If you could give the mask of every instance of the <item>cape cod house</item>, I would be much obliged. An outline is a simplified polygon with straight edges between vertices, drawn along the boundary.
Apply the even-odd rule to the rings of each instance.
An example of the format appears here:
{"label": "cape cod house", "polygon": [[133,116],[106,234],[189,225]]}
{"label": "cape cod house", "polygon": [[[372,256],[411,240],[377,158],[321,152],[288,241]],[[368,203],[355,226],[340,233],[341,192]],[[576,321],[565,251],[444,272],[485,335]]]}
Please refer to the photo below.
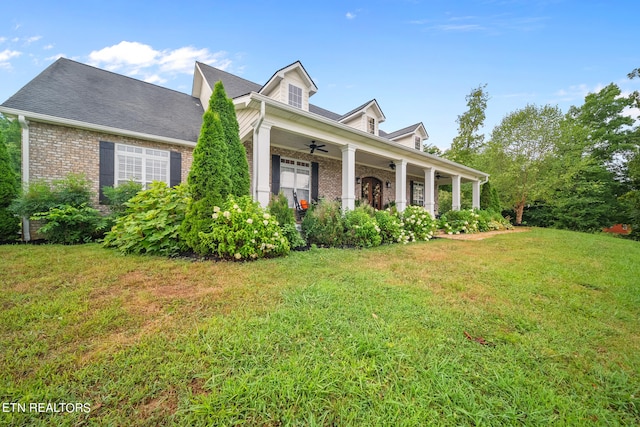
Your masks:
{"label": "cape cod house", "polygon": [[480,186],[489,176],[485,173],[421,151],[429,135],[421,122],[387,134],[380,127],[386,117],[377,101],[372,99],[344,114],[334,113],[310,103],[310,98],[319,90],[301,63],[296,62],[277,71],[263,84],[255,83],[199,62],[195,64],[192,94],[182,93],[70,60],[61,57],[0,106],[0,113],[19,120],[22,127],[22,182],[59,179],[70,173],[84,173],[92,183],[98,201],[101,188],[132,179],[145,184],[157,179],[173,185],[186,180],[199,133],[203,115],[215,83],[220,79],[236,107],[241,139],[247,151],[254,199],[264,205],[268,204],[271,194],[283,191],[291,201],[295,190],[299,199],[314,200],[325,198],[341,200],[343,208],[352,209],[357,199],[363,199],[378,209],[393,200],[401,211],[409,204],[421,204],[434,215],[437,209],[437,186],[451,183],[453,209],[460,209],[460,183],[473,182],[473,207],[479,207]]}

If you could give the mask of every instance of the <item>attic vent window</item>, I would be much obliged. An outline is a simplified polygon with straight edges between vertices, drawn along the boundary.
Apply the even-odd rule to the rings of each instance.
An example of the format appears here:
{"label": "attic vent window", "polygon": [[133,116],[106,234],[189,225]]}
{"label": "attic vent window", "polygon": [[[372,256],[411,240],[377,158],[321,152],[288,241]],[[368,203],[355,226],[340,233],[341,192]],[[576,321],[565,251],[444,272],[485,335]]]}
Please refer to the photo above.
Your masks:
{"label": "attic vent window", "polygon": [[417,150],[421,150],[422,148],[422,142],[420,137],[419,136],[415,136],[414,142],[416,151]]}
{"label": "attic vent window", "polygon": [[297,108],[302,108],[302,90],[301,88],[291,84],[289,84],[289,94],[288,101],[289,105],[290,105]]}
{"label": "attic vent window", "polygon": [[370,117],[368,120],[368,132],[372,134],[376,134],[375,129],[376,123],[375,118]]}

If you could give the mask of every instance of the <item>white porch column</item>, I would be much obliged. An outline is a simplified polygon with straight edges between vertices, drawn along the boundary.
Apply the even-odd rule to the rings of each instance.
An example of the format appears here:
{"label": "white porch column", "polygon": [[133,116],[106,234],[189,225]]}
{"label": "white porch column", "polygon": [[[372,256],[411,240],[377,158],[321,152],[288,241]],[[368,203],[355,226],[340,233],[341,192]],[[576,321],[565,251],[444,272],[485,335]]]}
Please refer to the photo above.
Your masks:
{"label": "white porch column", "polygon": [[270,131],[272,126],[270,123],[262,122],[259,127],[254,129],[253,140],[253,174],[252,191],[254,200],[258,201],[261,206],[265,207],[269,204],[270,198],[270,166],[271,162],[270,143]]}
{"label": "white porch column", "polygon": [[407,161],[403,159],[395,161],[396,168],[395,171],[396,180],[395,184],[396,188],[396,194],[395,198],[396,206],[399,212],[403,212],[407,204],[406,171],[407,173]]}
{"label": "white porch column", "polygon": [[342,207],[343,211],[355,209],[355,156],[356,148],[350,144],[341,149],[342,153]]}
{"label": "white porch column", "polygon": [[460,190],[461,178],[459,175],[452,175],[451,180],[452,178],[452,210],[460,210],[461,206]]}
{"label": "white porch column", "polygon": [[[21,127],[21,135],[22,139],[21,143],[22,179],[22,188],[27,190],[30,180],[30,157],[29,121],[23,116],[21,115],[17,118]],[[23,240],[27,242],[31,240],[30,231],[30,221],[28,217],[22,217],[22,228]]]}
{"label": "white porch column", "polygon": [[425,168],[424,171],[424,206],[433,218],[435,215],[435,200],[434,196],[435,190],[435,178],[434,174],[435,172],[434,168]]}
{"label": "white porch column", "polygon": [[481,190],[480,181],[473,181],[472,186],[472,207],[475,209],[480,209],[480,194]]}

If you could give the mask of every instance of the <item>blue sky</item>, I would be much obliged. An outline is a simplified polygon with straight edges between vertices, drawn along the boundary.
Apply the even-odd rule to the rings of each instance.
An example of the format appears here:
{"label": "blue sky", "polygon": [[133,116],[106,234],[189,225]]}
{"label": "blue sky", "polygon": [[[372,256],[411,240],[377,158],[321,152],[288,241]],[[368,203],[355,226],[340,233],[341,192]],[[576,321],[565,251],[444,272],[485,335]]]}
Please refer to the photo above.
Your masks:
{"label": "blue sky", "polygon": [[3,5],[0,23],[0,103],[7,99],[57,58],[62,56],[189,93],[195,60],[211,64],[260,84],[266,82],[276,70],[300,59],[320,90],[311,100],[314,104],[341,114],[375,97],[388,119],[380,127],[388,132],[422,121],[430,135],[429,142],[446,149],[457,132],[456,118],[466,110],[465,96],[476,86],[486,83],[490,95],[484,132],[488,138],[492,129],[507,114],[530,103],[557,105],[564,111],[583,102],[585,95],[615,81],[625,92],[640,90],[640,80],[629,81],[625,75],[640,65],[640,1],[486,0],[441,1],[437,0],[301,1],[158,1],[154,2],[120,1],[33,1],[23,4],[11,2]]}

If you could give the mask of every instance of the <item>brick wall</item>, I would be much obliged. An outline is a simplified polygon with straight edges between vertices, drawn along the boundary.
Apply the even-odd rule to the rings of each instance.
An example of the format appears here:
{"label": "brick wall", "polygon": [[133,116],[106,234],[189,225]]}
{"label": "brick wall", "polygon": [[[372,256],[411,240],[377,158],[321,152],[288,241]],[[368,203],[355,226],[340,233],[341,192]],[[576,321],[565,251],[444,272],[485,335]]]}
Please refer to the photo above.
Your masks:
{"label": "brick wall", "polygon": [[98,199],[99,173],[99,141],[107,141],[151,148],[181,152],[182,158],[182,165],[181,169],[182,181],[185,182],[192,162],[192,148],[142,140],[68,127],[31,122],[29,128],[29,137],[30,141],[29,158],[30,165],[29,172],[31,181],[40,180],[48,182],[63,178],[70,173],[84,174],[90,182],[94,195],[93,203],[97,205]]}

